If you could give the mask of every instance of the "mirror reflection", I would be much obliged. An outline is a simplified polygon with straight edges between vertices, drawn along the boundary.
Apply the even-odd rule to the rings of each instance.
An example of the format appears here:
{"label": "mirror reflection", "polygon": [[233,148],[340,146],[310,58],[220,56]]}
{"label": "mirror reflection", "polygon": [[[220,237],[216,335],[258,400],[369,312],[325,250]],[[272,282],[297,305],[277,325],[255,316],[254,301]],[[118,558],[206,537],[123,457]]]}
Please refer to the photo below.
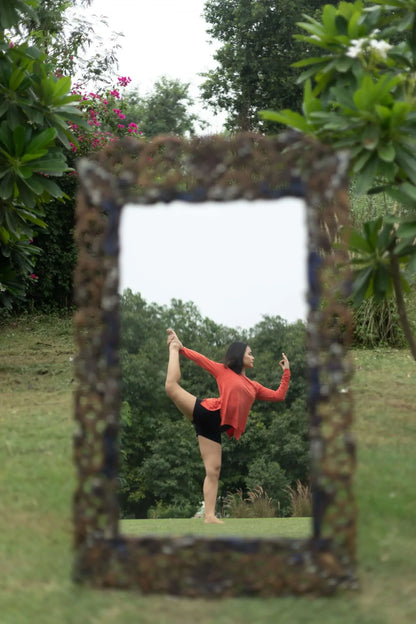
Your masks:
{"label": "mirror reflection", "polygon": [[[311,512],[308,487],[308,445],[305,374],[306,268],[306,239],[305,206],[302,199],[286,198],[276,201],[189,204],[177,202],[167,205],[124,207],[121,225],[120,283],[121,303],[122,418],[120,487],[122,531],[134,533],[134,518],[200,518],[214,523],[231,517],[268,517],[309,516]],[[224,399],[224,381],[183,350],[177,357],[181,376],[166,395],[165,386],[169,352],[166,329],[170,327],[176,331],[169,337],[223,367],[224,356],[231,343],[243,343],[247,361],[242,373],[252,392],[259,385],[274,391],[281,389],[278,400],[260,390],[253,404],[243,406],[242,425],[221,434],[220,441],[195,430],[191,423],[196,396],[201,400],[205,418],[214,414],[214,397]],[[291,378],[287,395],[281,380],[290,364]],[[222,420],[224,407],[216,416]],[[224,418],[235,423],[232,414]],[[213,521],[213,504],[217,517]]]}

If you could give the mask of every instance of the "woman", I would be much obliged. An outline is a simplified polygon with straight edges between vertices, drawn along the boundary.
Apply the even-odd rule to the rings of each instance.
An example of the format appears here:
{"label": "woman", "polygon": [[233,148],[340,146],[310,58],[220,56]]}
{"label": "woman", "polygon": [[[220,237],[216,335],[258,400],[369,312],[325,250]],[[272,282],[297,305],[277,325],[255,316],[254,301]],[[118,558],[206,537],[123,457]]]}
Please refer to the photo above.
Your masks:
{"label": "woman", "polygon": [[[278,390],[271,390],[246,377],[246,369],[254,367],[254,358],[250,348],[246,343],[238,342],[232,343],[225,354],[224,363],[217,363],[198,353],[183,346],[173,329],[168,329],[169,361],[165,386],[167,395],[172,399],[178,409],[194,424],[206,473],[203,488],[205,507],[205,523],[222,523],[215,515],[215,508],[221,464],[221,431],[227,431],[227,436],[239,439],[245,428],[249,412],[254,400],[275,401],[284,401],[287,392],[290,378],[290,367],[286,355],[282,354],[282,359],[279,363],[284,372]],[[212,374],[216,379],[220,396],[216,398],[207,398],[202,401],[179,385],[181,375],[179,360],[179,352]]]}

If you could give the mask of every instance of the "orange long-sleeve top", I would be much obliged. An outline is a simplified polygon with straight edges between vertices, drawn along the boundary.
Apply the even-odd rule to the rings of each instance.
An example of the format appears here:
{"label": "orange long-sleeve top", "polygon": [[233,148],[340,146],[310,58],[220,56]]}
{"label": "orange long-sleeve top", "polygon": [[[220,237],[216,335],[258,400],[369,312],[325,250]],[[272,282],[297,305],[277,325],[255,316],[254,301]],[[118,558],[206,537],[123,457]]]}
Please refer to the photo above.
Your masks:
{"label": "orange long-sleeve top", "polygon": [[227,431],[228,436],[239,439],[245,430],[250,409],[255,400],[270,401],[283,401],[286,396],[290,379],[290,369],[284,370],[279,388],[274,390],[265,387],[244,375],[236,373],[222,364],[211,360],[205,356],[183,346],[180,353],[206,370],[216,378],[220,396],[215,398],[206,398],[200,402],[205,408],[211,411],[220,410],[221,418],[221,425],[226,425],[230,427]]}

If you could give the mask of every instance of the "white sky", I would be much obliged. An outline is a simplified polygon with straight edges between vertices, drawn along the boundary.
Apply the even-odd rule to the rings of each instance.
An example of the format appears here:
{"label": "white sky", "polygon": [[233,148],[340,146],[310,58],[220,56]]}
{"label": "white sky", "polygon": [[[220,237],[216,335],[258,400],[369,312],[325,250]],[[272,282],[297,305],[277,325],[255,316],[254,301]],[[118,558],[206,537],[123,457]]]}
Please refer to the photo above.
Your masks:
{"label": "white sky", "polygon": [[[195,302],[203,315],[227,326],[249,328],[261,320],[262,314],[279,315],[291,322],[306,316],[305,292],[306,288],[305,230],[302,201],[297,200],[282,200],[265,205],[257,202],[249,208],[241,203],[207,205],[188,205],[141,209],[137,207],[125,208],[121,234],[121,290],[127,287],[141,294],[148,301],[168,305],[172,298]],[[103,29],[97,19],[96,30],[108,45],[111,32],[120,31],[125,35],[117,40],[121,47],[117,52],[120,76],[130,76],[132,84],[143,95],[152,89],[155,81],[163,75],[191,83],[191,95],[197,100],[199,93],[198,85],[204,80],[198,74],[215,67],[213,56],[215,44],[210,44],[206,24],[202,16],[205,0],[95,0],[90,8],[82,13],[108,16],[108,29]],[[200,102],[195,112],[211,124],[206,133],[221,132],[224,118],[203,110]],[[230,239],[232,249],[238,249],[238,259],[234,265],[227,256]]]}
{"label": "white sky", "polygon": [[122,251],[121,256],[121,292],[128,287],[134,292],[140,292],[146,301],[168,306],[172,298],[195,302],[202,314],[221,324],[248,329],[261,320],[263,314],[278,315],[290,322],[306,318],[306,243],[305,210],[303,200],[288,198],[277,201],[268,201],[195,204],[179,203],[150,207],[128,206],[124,209],[121,228]]}

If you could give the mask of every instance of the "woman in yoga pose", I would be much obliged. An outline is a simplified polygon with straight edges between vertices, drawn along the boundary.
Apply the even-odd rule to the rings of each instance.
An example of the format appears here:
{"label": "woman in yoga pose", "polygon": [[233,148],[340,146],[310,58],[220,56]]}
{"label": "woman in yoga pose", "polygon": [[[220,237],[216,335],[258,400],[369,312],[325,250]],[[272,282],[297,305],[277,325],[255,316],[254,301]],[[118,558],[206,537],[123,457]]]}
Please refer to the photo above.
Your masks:
{"label": "woman in yoga pose", "polygon": [[[228,436],[239,439],[245,428],[250,408],[255,400],[272,401],[284,401],[288,389],[290,377],[290,367],[286,355],[282,353],[282,359],[279,363],[284,372],[278,390],[271,390],[246,377],[246,369],[253,368],[255,362],[250,347],[244,342],[233,342],[226,352],[223,364],[215,362],[200,354],[184,347],[173,329],[168,329],[169,360],[165,388],[168,395],[182,414],[194,424],[206,473],[203,488],[206,523],[222,523],[215,515],[215,509],[221,465],[221,432],[226,431]],[[181,377],[179,354],[183,355],[212,374],[216,379],[220,396],[216,398],[208,398],[201,400],[181,387],[179,383]]]}

